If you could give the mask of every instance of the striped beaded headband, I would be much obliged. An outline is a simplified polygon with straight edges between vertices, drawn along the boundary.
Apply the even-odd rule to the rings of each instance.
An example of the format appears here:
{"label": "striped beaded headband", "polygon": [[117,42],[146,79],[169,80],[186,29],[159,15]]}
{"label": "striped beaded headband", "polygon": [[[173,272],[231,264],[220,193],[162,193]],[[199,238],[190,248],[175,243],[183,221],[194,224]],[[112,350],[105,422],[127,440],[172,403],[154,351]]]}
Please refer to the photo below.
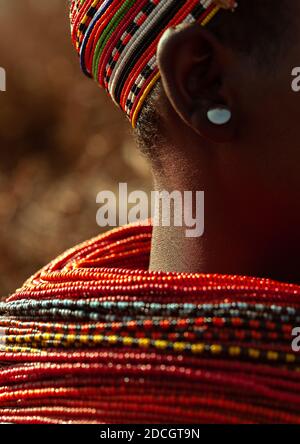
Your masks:
{"label": "striped beaded headband", "polygon": [[197,22],[204,26],[210,21],[221,8],[234,10],[237,5],[236,0],[71,0],[70,13],[72,39],[79,54],[82,68],[85,74],[93,78],[106,90],[113,100],[127,115],[134,128],[143,104],[148,95],[160,76],[156,56],[158,43],[165,30],[183,23],[193,23]]}

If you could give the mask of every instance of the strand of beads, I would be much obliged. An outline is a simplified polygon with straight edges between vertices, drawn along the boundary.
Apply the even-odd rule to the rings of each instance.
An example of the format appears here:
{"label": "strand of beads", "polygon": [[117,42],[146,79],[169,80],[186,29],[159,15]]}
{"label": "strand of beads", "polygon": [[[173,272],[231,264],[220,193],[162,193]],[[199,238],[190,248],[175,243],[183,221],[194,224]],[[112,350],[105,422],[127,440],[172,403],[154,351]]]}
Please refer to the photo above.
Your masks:
{"label": "strand of beads", "polygon": [[0,343],[0,421],[41,423],[122,422],[266,422],[300,422],[300,355],[291,350],[292,330],[300,322],[300,290],[298,286],[247,277],[174,273],[153,273],[148,271],[151,237],[151,225],[124,227],[84,243],[66,252],[27,281],[23,287],[0,304],[0,329],[2,333]]}

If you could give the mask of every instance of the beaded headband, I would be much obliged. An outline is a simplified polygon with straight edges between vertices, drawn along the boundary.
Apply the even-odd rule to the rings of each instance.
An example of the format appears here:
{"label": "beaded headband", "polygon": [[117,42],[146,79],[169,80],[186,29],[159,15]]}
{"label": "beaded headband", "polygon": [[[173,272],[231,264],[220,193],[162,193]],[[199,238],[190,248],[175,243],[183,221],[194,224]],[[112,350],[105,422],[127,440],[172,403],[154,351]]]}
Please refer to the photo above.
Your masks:
{"label": "beaded headband", "polygon": [[160,76],[157,64],[156,53],[159,41],[165,30],[183,23],[193,23],[197,22],[204,26],[210,21],[221,8],[233,10],[237,5],[236,0],[71,0],[70,15],[72,39],[80,57],[82,69],[86,75],[95,79],[108,93],[116,104],[122,108],[135,127],[139,113],[146,98]]}

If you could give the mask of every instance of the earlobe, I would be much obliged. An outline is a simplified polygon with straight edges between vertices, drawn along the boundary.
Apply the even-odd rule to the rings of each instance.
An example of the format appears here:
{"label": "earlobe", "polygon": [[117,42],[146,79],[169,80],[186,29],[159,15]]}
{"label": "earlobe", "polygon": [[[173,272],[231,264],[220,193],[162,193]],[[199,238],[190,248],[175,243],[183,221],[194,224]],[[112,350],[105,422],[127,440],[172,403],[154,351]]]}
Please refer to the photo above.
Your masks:
{"label": "earlobe", "polygon": [[166,95],[173,108],[183,121],[201,136],[219,143],[230,141],[235,133],[235,118],[233,108],[233,101],[228,92],[228,88],[224,87],[225,78],[224,71],[229,67],[224,65],[225,58],[221,56],[226,50],[213,35],[197,24],[168,30],[163,36],[159,45],[157,56],[163,84]]}

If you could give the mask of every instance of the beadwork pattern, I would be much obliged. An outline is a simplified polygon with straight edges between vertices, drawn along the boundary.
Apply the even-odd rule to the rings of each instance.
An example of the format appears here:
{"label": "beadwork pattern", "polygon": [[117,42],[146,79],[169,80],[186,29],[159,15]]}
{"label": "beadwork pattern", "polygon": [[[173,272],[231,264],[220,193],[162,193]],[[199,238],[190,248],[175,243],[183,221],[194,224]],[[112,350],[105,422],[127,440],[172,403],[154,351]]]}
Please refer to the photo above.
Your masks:
{"label": "beadwork pattern", "polygon": [[291,351],[292,329],[300,324],[300,287],[264,279],[236,276],[152,272],[148,271],[152,229],[149,223],[143,226],[136,224],[115,230],[84,243],[66,252],[30,278],[22,287],[0,304],[0,422],[29,423],[276,423],[300,423],[300,355]]}
{"label": "beadwork pattern", "polygon": [[160,76],[157,64],[156,53],[159,40],[165,30],[182,23],[193,23],[197,22],[204,26],[213,18],[220,8],[233,9],[237,6],[236,2],[231,0],[121,0],[71,0],[70,13],[72,39],[80,58],[82,68],[85,74],[95,79],[108,93],[117,105],[121,107],[135,127],[142,106],[147,96]]}

